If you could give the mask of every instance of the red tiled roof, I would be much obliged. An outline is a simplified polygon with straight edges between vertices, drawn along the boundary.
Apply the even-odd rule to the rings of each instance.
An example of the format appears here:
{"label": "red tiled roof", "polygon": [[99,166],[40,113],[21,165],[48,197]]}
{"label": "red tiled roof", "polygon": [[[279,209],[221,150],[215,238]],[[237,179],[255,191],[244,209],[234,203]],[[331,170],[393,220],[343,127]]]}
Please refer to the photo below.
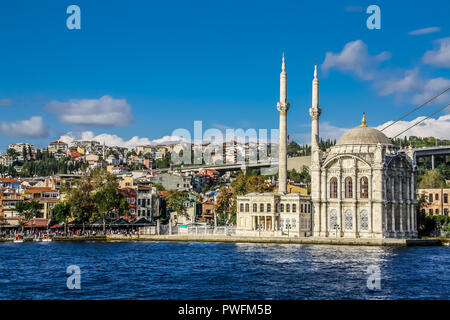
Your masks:
{"label": "red tiled roof", "polygon": [[47,227],[49,222],[49,219],[37,218],[33,218],[35,219],[31,219],[25,223],[24,227],[26,228],[30,228],[32,227],[36,228],[43,227]]}
{"label": "red tiled roof", "polygon": [[157,194],[164,197],[165,199],[167,197],[168,191],[157,191]]}
{"label": "red tiled roof", "polygon": [[20,181],[16,179],[6,178],[0,178],[0,182],[18,182]]}
{"label": "red tiled roof", "polygon": [[64,145],[62,144],[66,145],[66,143],[62,141],[58,141],[60,140],[52,142],[48,145],[60,144],[58,145]]}
{"label": "red tiled roof", "polygon": [[25,193],[32,192],[57,192],[57,191],[48,187],[30,187],[25,189]]}

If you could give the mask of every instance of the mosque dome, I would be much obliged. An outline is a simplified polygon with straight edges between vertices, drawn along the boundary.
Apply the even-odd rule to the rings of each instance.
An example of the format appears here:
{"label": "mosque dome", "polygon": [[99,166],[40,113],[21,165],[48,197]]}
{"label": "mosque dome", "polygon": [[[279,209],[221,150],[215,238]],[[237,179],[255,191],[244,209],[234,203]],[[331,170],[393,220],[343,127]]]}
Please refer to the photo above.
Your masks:
{"label": "mosque dome", "polygon": [[365,115],[363,115],[362,124],[359,126],[349,130],[341,136],[341,138],[337,141],[336,145],[369,145],[373,144],[392,145],[392,141],[384,134],[380,131],[374,128],[370,127],[366,125]]}

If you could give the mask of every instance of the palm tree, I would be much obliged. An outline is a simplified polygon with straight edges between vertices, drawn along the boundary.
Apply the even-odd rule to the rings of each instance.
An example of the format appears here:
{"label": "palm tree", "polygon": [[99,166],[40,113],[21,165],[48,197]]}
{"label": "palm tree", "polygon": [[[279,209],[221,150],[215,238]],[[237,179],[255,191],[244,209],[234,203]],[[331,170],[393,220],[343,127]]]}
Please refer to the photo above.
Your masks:
{"label": "palm tree", "polygon": [[23,217],[26,210],[27,205],[26,205],[24,201],[18,201],[20,202],[16,202],[15,207],[15,211],[19,213],[19,227],[20,225],[23,233],[24,230],[24,221],[22,221],[22,217]]}
{"label": "palm tree", "polygon": [[[34,218],[39,214],[40,210],[40,203],[34,200],[30,201],[21,201],[16,203],[15,208],[15,212],[16,210],[19,214],[20,219],[19,222],[22,228],[22,233],[24,230],[24,222],[28,221]],[[32,228],[33,226],[33,220],[32,222]],[[23,220],[25,221],[20,221]]]}

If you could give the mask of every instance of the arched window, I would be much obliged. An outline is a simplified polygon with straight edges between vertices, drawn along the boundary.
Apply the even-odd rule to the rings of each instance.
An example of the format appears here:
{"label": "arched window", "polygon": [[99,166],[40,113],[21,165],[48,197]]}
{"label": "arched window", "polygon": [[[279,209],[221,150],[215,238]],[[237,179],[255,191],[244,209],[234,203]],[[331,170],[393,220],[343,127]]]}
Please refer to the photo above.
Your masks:
{"label": "arched window", "polygon": [[280,212],[284,212],[284,204],[281,204],[280,207]]}
{"label": "arched window", "polygon": [[330,225],[330,227],[329,225],[330,230],[335,230],[338,223],[337,214],[336,210],[331,210],[330,215],[329,221]]}
{"label": "arched window", "polygon": [[338,182],[336,177],[334,177],[330,179],[330,198],[337,198],[338,196]]}
{"label": "arched window", "polygon": [[303,213],[304,212],[304,208],[302,203],[300,206],[300,212]]}
{"label": "arched window", "polygon": [[344,226],[345,230],[352,230],[353,228],[353,219],[352,212],[349,210],[348,209],[345,213],[344,218]]}
{"label": "arched window", "polygon": [[244,212],[244,205],[242,202],[240,205],[240,212]]}
{"label": "arched window", "polygon": [[369,221],[368,216],[368,212],[366,210],[362,210],[360,214],[360,230],[368,230],[368,225]]}
{"label": "arched window", "polygon": [[270,214],[271,210],[271,205],[269,202],[267,205],[267,212],[269,212]]}
{"label": "arched window", "polygon": [[292,212],[295,213],[296,213],[296,204],[293,204],[292,207]]}
{"label": "arched window", "polygon": [[346,179],[345,177],[345,198],[353,198],[353,192],[352,179],[351,177],[347,177]]}
{"label": "arched window", "polygon": [[247,202],[245,205],[245,212],[249,212],[249,205]]}
{"label": "arched window", "polygon": [[260,212],[264,212],[264,205],[262,202],[260,205]]}
{"label": "arched window", "polygon": [[253,204],[253,212],[257,212],[257,204]]}
{"label": "arched window", "polygon": [[286,204],[286,212],[290,212],[290,204]]}
{"label": "arched window", "polygon": [[360,189],[361,187],[360,194],[360,198],[368,199],[368,191],[369,187],[368,182],[368,178],[366,177],[362,177],[360,180]]}

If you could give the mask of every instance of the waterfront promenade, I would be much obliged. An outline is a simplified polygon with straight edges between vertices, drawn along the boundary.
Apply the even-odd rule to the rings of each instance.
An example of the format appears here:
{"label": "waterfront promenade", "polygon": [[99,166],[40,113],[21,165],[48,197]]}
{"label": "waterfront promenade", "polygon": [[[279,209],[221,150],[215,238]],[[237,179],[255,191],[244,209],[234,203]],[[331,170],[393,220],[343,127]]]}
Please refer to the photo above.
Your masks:
{"label": "waterfront promenade", "polygon": [[140,235],[108,235],[96,237],[55,237],[54,241],[145,241],[164,241],[187,242],[191,241],[196,242],[224,242],[241,243],[292,244],[343,245],[366,246],[439,246],[446,242],[439,239],[379,239],[327,238],[305,237],[263,237],[204,235]]}

